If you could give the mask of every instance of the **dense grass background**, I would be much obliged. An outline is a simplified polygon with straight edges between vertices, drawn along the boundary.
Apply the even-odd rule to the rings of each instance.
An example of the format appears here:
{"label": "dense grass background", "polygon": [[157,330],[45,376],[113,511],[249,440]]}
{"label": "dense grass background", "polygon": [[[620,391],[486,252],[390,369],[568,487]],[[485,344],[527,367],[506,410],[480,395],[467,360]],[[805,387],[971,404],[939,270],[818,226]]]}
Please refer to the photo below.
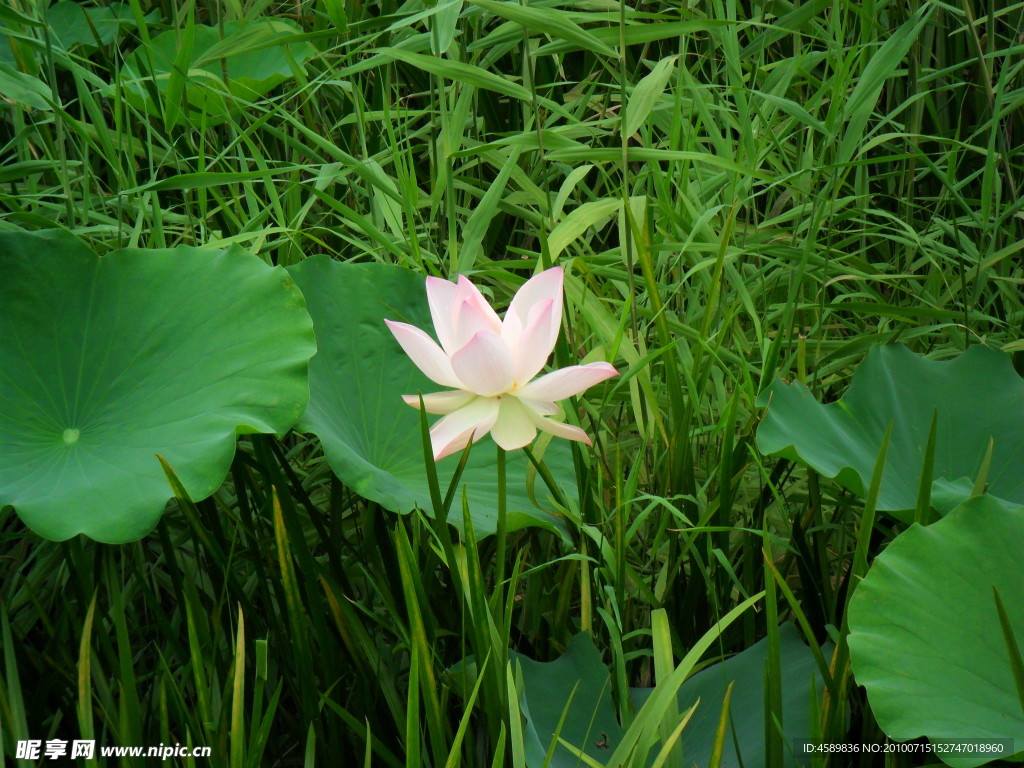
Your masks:
{"label": "dense grass background", "polygon": [[[41,542],[7,509],[0,513],[0,739],[11,765],[17,738],[95,738],[102,744],[192,743],[212,746],[218,765],[517,765],[517,720],[504,665],[509,647],[540,660],[552,660],[581,629],[595,633],[618,690],[655,681],[655,647],[670,647],[678,660],[725,612],[765,588],[769,598],[719,637],[713,657],[745,649],[783,618],[798,615],[816,639],[839,642],[832,669],[835,694],[820,702],[821,734],[864,741],[883,738],[851,677],[842,641],[863,503],[801,468],[760,457],[753,446],[757,394],[778,376],[805,381],[822,399],[837,398],[871,344],[896,341],[940,359],[981,341],[1021,357],[1024,146],[1024,3],[872,1],[637,3],[372,0],[174,2],[130,0],[134,19],[153,14],[147,31],[134,24],[116,44],[66,53],[11,11],[43,20],[44,4],[13,0],[0,16],[3,60],[47,85],[54,109],[35,109],[0,101],[0,228],[67,227],[98,247],[240,244],[272,263],[290,264],[311,255],[399,264],[444,277],[467,273],[502,305],[533,270],[560,262],[571,275],[562,364],[595,347],[625,373],[606,401],[578,403],[596,449],[578,452],[581,510],[571,550],[544,531],[514,533],[499,565],[493,541],[453,543],[426,516],[401,519],[352,494],[332,476],[314,439],[245,437],[225,487],[200,503],[172,502],[156,533],[131,546]],[[180,105],[162,103],[156,115],[135,109],[117,88],[124,59],[145,34],[258,17],[292,19],[319,52],[292,79],[219,125],[173,118]],[[474,695],[450,669],[468,653],[490,661]],[[868,540],[872,556],[899,528],[883,517]]]}

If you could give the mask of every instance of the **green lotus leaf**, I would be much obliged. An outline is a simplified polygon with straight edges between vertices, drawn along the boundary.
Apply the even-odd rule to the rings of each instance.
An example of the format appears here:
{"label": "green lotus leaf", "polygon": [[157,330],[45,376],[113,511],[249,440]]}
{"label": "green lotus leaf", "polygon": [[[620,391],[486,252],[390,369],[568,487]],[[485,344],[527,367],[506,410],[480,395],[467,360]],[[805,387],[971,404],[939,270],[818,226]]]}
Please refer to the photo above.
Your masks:
{"label": "green lotus leaf", "polygon": [[[237,114],[278,85],[294,77],[294,71],[315,54],[317,50],[307,42],[278,42],[302,33],[294,23],[285,20],[264,18],[244,22],[226,22],[222,28],[200,25],[192,26],[192,42],[186,67],[175,64],[188,40],[185,30],[173,29],[158,35],[128,55],[121,73],[121,84],[128,99],[135,107],[168,119],[167,103],[178,103],[189,120],[214,125],[225,121],[229,114]],[[154,104],[154,90],[159,93],[163,105]],[[177,124],[178,114],[169,118],[172,124]]]}
{"label": "green lotus leaf", "polygon": [[[610,675],[588,634],[577,635],[560,658],[553,662],[541,663],[516,655],[523,672],[524,693],[520,703],[525,719],[526,755],[529,768],[541,768],[555,734],[600,762],[612,754],[625,732],[617,721],[612,699]],[[736,683],[730,701],[731,724],[722,758],[722,767],[765,768],[764,673],[769,646],[765,639],[727,660],[710,666],[687,679],[678,693],[679,712],[685,712],[699,700],[699,705],[680,738],[685,765],[703,768],[709,764],[725,693],[730,683]],[[780,668],[782,672],[782,709],[787,748],[794,739],[806,739],[811,732],[810,696],[812,683],[820,692],[821,678],[811,652],[791,623],[780,626]],[[549,768],[576,768],[582,763],[561,743],[555,750]],[[631,696],[638,709],[654,689],[634,689]],[[785,765],[798,764],[787,749]],[[559,732],[558,727],[567,706],[568,712]]]}
{"label": "green lotus leaf", "polygon": [[[122,31],[136,28],[136,19],[130,5],[122,2],[113,2],[106,6],[88,7],[73,0],[62,0],[47,8],[46,18],[53,41],[68,50],[78,46],[87,51],[95,50],[101,45],[112,45],[121,35]],[[150,23],[158,18],[159,14],[155,12],[146,15],[145,20]]]}
{"label": "green lotus leaf", "polygon": [[315,350],[311,323],[302,296],[286,272],[236,248],[222,251],[183,247],[160,250],[124,249],[99,258],[69,233],[0,233],[0,506],[12,505],[26,524],[43,537],[61,541],[81,532],[103,542],[120,543],[139,539],[155,526],[171,492],[157,455],[169,462],[193,499],[205,498],[222,483],[234,454],[237,433],[283,433],[298,419],[308,399],[307,362]]}
{"label": "green lotus leaf", "polygon": [[[625,733],[616,718],[616,709],[612,699],[610,675],[589,634],[581,632],[572,639],[561,657],[551,662],[538,662],[518,654],[509,654],[522,671],[523,687],[520,705],[525,721],[523,731],[526,750],[526,763],[529,768],[539,768],[544,765],[547,753],[555,735],[596,759],[610,756]],[[560,743],[553,752],[550,768],[577,768],[583,763]],[[568,710],[563,722],[561,716]]]}
{"label": "green lotus leaf", "polygon": [[759,451],[801,462],[862,496],[866,493],[888,423],[893,426],[877,508],[909,523],[913,517],[933,414],[938,414],[934,460],[932,504],[943,515],[970,496],[991,440],[995,441],[987,480],[989,493],[1014,503],[1024,503],[1024,381],[1016,373],[1007,354],[978,345],[950,361],[934,361],[919,357],[901,345],[874,346],[854,375],[848,391],[839,402],[821,405],[803,385],[775,382],[758,402],[768,407],[756,434]]}
{"label": "green lotus leaf", "polygon": [[[848,641],[855,678],[865,688],[877,722],[891,738],[902,741],[926,736],[934,742],[969,739],[1014,739],[1014,750],[1024,749],[1024,711],[1017,692],[992,587],[998,589],[1020,647],[1024,642],[1024,559],[1020,555],[1024,537],[1024,507],[1013,507],[985,495],[964,503],[941,520],[925,527],[916,524],[900,535],[877,558],[850,600]],[[1000,757],[999,753],[955,758],[955,753],[937,755],[948,764],[970,768]]]}
{"label": "green lotus leaf", "polygon": [[[403,403],[401,394],[426,393],[440,389],[415,367],[384,325],[385,318],[407,322],[430,331],[432,327],[422,275],[391,265],[343,264],[315,256],[289,268],[306,297],[318,341],[318,352],[310,364],[310,404],[298,427],[319,437],[332,470],[350,489],[392,511],[402,513],[431,508],[423,452],[419,412]],[[496,530],[497,506],[496,449],[489,439],[474,445],[462,478],[476,535],[490,535]],[[535,497],[545,508],[540,510],[531,500],[527,485],[528,461],[521,450],[507,454],[507,530],[533,525],[561,531],[564,521],[552,514],[554,507],[540,478],[535,481]],[[570,447],[558,439],[548,446],[543,458],[563,493],[573,493],[576,485]],[[443,493],[460,457],[451,455],[436,464]],[[461,501],[456,501],[450,515],[451,522],[461,528],[463,519]]]}

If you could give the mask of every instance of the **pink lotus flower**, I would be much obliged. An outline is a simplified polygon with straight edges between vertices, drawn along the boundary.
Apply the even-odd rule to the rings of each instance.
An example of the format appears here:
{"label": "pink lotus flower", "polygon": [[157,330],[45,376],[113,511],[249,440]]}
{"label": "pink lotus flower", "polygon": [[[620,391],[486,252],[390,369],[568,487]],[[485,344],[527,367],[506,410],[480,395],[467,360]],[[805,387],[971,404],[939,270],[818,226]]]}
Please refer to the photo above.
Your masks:
{"label": "pink lotus flower", "polygon": [[[530,445],[539,430],[572,440],[592,444],[583,429],[547,418],[559,412],[554,402],[575,395],[619,372],[605,361],[569,367],[536,378],[550,356],[558,336],[562,314],[563,270],[559,266],[538,274],[524,284],[516,294],[502,321],[477,288],[463,276],[455,283],[432,277],[426,279],[427,297],[439,345],[423,330],[405,323],[385,321],[400,345],[422,372],[437,384],[455,389],[422,396],[426,412],[445,415],[429,430],[435,461],[456,452],[490,432],[497,444],[507,451]],[[419,396],[404,395],[405,403],[418,408]]]}

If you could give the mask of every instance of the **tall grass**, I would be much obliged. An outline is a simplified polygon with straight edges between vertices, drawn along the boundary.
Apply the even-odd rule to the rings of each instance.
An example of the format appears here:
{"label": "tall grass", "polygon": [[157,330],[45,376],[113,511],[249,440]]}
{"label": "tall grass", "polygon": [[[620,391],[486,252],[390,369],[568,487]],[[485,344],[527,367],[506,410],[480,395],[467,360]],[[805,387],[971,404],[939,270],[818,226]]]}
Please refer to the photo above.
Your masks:
{"label": "tall grass", "polygon": [[[208,744],[223,765],[520,766],[523,744],[510,648],[543,661],[556,657],[578,630],[596,635],[624,710],[630,685],[653,684],[734,608],[767,589],[767,603],[714,634],[708,658],[728,655],[775,631],[775,619],[796,616],[811,640],[837,642],[828,692],[819,705],[821,734],[854,740],[882,738],[869,708],[850,680],[843,642],[845,605],[854,581],[895,525],[817,476],[756,454],[757,395],[778,376],[803,380],[822,398],[836,398],[871,344],[897,340],[936,357],[949,357],[980,337],[1021,357],[1024,153],[1024,3],[696,1],[676,6],[596,0],[561,2],[330,0],[311,2],[129,0],[135,23],[116,44],[65,53],[47,34],[44,5],[13,0],[0,13],[2,58],[43,86],[51,109],[5,102],[0,115],[0,228],[69,228],[99,247],[241,244],[269,262],[289,265],[313,254],[402,265],[429,275],[471,274],[502,304],[533,269],[559,262],[568,268],[566,334],[555,355],[563,363],[594,346],[625,371],[607,401],[580,401],[596,449],[577,453],[580,508],[571,549],[541,530],[512,533],[499,564],[495,540],[461,539],[429,513],[400,519],[357,496],[333,477],[315,440],[244,437],[227,483],[211,498],[194,504],[179,491],[156,532],[137,544],[113,547],[82,540],[48,543],[27,532],[9,508],[0,512],[3,669],[0,678],[0,740],[11,765],[17,739],[92,736],[101,744]],[[218,125],[172,120],[174,103],[146,113],[124,97],[120,77],[129,50],[163,29],[275,16],[296,22],[319,53],[294,78]]]}

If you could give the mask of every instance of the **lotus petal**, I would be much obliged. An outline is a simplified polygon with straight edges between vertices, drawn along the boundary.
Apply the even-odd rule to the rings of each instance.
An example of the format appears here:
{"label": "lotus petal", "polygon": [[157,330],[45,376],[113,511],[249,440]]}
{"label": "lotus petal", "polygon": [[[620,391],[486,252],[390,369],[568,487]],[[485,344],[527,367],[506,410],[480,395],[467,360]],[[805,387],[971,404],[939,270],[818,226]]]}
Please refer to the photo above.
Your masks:
{"label": "lotus petal", "polygon": [[590,387],[617,374],[617,370],[611,364],[604,362],[597,362],[564,368],[542,376],[519,389],[518,394],[522,397],[533,400],[556,401],[581,393]]}
{"label": "lotus petal", "polygon": [[497,399],[478,397],[467,405],[447,415],[435,424],[430,431],[435,461],[464,448],[471,438],[475,441],[487,434],[498,417],[499,406]]}
{"label": "lotus petal", "polygon": [[471,340],[457,353],[451,357],[451,365],[459,379],[463,382],[463,388],[485,397],[491,397],[507,392],[515,380],[515,367],[507,347],[498,334],[489,330],[482,330],[475,334]]}
{"label": "lotus petal", "polygon": [[452,369],[452,365],[447,355],[427,334],[418,328],[409,324],[385,320],[386,324],[409,357],[425,375],[438,384],[462,389],[463,385]]}
{"label": "lotus petal", "polygon": [[530,412],[517,398],[509,396],[499,398],[499,410],[498,417],[491,430],[492,437],[499,446],[508,451],[516,450],[530,444],[536,435],[537,429]]}

